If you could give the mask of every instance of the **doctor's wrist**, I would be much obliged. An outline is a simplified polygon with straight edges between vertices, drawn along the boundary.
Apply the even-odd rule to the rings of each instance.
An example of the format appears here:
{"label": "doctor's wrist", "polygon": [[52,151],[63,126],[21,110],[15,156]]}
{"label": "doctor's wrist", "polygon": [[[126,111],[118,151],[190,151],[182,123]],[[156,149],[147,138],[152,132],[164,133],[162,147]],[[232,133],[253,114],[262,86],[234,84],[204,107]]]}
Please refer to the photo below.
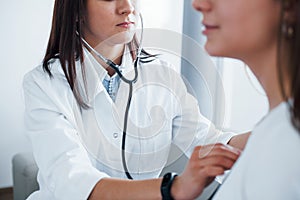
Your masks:
{"label": "doctor's wrist", "polygon": [[185,199],[186,197],[185,193],[184,192],[183,188],[180,182],[181,181],[180,176],[177,176],[174,180],[171,188],[170,193],[172,197],[174,200],[178,200]]}
{"label": "doctor's wrist", "polygon": [[162,180],[160,189],[162,198],[162,200],[173,200],[175,199],[171,191],[173,187],[174,181],[176,180],[177,174],[173,172],[169,172],[164,175]]}

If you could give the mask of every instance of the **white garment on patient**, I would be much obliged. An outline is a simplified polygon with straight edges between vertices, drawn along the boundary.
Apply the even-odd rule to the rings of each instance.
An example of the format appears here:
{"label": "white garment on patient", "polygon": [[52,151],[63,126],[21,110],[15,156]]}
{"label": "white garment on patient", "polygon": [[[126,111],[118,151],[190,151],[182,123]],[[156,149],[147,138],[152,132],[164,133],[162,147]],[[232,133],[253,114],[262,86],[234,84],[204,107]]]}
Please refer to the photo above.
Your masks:
{"label": "white garment on patient", "polygon": [[257,126],[254,130],[243,153],[233,168],[231,172],[217,193],[214,200],[289,200],[300,199],[300,133],[296,131],[291,122],[288,105],[286,103],[282,103],[272,110]]}

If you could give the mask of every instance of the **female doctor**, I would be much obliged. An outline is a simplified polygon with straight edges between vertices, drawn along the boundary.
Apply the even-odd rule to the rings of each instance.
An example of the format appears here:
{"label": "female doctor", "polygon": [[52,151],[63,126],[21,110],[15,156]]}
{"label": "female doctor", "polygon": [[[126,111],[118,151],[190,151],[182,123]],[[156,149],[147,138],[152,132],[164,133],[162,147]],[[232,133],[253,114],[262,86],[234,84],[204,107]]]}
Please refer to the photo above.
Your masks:
{"label": "female doctor", "polygon": [[[205,150],[195,146],[203,144],[228,143],[242,147],[247,138],[247,134],[240,137],[219,132],[200,114],[196,100],[188,94],[182,80],[168,64],[149,54],[140,48],[135,31],[139,23],[138,0],[55,0],[51,33],[45,57],[42,65],[35,68],[24,77],[24,89],[26,109],[25,119],[39,171],[38,175],[39,191],[33,193],[29,199],[161,199],[171,199],[172,196],[181,197],[186,199],[195,198],[212,179],[231,167],[240,154],[238,150],[222,144],[211,145]],[[185,171],[180,175],[169,173],[162,178],[158,178],[167,161],[172,142],[190,157]],[[115,69],[108,65],[114,65]]]}

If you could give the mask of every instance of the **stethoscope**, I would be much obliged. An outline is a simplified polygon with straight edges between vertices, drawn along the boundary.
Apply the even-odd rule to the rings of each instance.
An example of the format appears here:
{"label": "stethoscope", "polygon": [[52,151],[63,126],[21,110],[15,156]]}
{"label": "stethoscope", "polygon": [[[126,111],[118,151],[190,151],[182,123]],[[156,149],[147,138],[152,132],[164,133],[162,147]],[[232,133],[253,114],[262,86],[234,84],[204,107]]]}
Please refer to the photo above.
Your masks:
{"label": "stethoscope", "polygon": [[[122,140],[122,146],[121,144],[122,149],[121,154],[122,152],[122,164],[126,175],[128,179],[133,179],[127,167],[125,156],[126,138],[127,131],[128,117],[131,102],[132,96],[133,84],[137,81],[138,77],[138,74],[137,65],[140,59],[142,50],[141,45],[142,47],[143,35],[143,19],[141,14],[140,13],[141,27],[141,34],[139,47],[137,56],[134,62],[134,70],[135,74],[133,79],[130,80],[124,77],[119,69],[120,66],[115,63],[111,60],[106,58],[103,56],[92,47],[90,46],[86,40],[81,37],[81,40],[87,48],[91,51],[99,58],[104,62],[110,67],[115,70],[115,71],[121,79],[123,81],[129,85],[129,93],[125,112],[124,119],[123,133]],[[80,35],[77,33],[76,31],[77,35]]]}

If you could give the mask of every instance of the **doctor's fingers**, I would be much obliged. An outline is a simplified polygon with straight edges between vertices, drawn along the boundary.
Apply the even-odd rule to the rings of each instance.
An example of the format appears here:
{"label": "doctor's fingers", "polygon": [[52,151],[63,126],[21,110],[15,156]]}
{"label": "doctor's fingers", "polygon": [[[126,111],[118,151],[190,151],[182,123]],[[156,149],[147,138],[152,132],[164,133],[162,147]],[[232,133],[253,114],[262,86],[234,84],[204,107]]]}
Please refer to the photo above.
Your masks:
{"label": "doctor's fingers", "polygon": [[216,176],[223,175],[225,172],[227,170],[222,167],[216,166],[207,166],[205,167],[200,169],[196,172],[195,176],[201,181],[205,180],[206,183],[205,184],[206,186],[213,181]]}
{"label": "doctor's fingers", "polygon": [[203,159],[207,157],[216,156],[222,156],[235,160],[240,156],[241,152],[240,150],[235,148],[228,145],[221,144],[217,143],[219,144],[214,144],[202,146],[195,147],[192,157],[199,159]]}
{"label": "doctor's fingers", "polygon": [[199,160],[198,163],[194,164],[196,168],[201,169],[199,170],[206,168],[220,168],[224,170],[226,170],[231,169],[231,168],[234,164],[236,161],[236,159],[232,159],[225,156],[222,156],[217,155],[213,156],[210,156]]}

